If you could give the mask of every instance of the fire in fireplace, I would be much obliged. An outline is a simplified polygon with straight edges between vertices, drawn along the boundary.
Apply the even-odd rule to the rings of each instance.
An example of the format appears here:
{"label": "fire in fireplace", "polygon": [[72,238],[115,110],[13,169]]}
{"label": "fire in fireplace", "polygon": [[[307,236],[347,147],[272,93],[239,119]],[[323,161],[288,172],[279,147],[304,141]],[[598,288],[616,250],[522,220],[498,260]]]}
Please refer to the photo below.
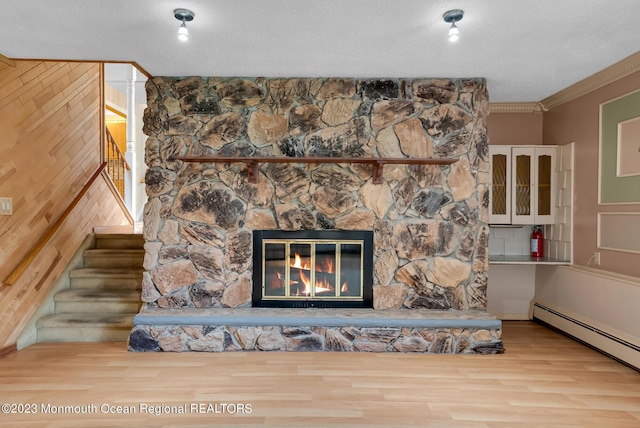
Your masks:
{"label": "fire in fireplace", "polygon": [[373,231],[296,231],[260,230],[254,231],[253,254],[254,261],[252,302],[255,307],[372,307]]}

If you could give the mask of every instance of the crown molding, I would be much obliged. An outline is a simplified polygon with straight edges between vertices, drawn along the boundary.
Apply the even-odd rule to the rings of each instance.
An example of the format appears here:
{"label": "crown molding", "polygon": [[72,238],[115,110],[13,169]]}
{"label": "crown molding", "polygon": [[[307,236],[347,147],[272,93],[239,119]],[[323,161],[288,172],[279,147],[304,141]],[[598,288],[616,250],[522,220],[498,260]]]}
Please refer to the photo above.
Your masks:
{"label": "crown molding", "polygon": [[0,54],[0,62],[4,63],[10,66],[15,67],[16,65],[15,61],[11,59],[4,56],[5,55]]}
{"label": "crown molding", "polygon": [[606,85],[614,82],[640,70],[640,51],[592,75],[552,95],[540,101],[545,110],[552,109],[572,100],[596,90]]}
{"label": "crown molding", "polygon": [[490,103],[489,110],[491,114],[500,113],[539,113],[544,111],[543,106],[538,102],[516,102],[508,103]]}

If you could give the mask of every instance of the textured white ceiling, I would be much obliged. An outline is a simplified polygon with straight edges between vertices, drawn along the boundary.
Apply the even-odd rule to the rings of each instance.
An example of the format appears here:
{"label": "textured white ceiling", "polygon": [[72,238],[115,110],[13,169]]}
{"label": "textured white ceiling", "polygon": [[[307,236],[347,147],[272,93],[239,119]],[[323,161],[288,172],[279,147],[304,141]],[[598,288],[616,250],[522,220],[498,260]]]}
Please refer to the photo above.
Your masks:
{"label": "textured white ceiling", "polygon": [[[152,75],[175,76],[200,75],[223,76],[312,77],[486,77],[492,102],[521,102],[538,101],[640,50],[640,0],[456,0],[119,0],[97,1],[75,0],[0,0],[0,53],[11,58],[71,59],[82,60],[135,61]],[[465,15],[459,26],[461,37],[457,43],[447,42],[447,26],[441,15],[451,8],[463,8]],[[195,11],[195,20],[188,24],[191,37],[185,44],[177,39],[178,22],[171,11],[179,6]]]}

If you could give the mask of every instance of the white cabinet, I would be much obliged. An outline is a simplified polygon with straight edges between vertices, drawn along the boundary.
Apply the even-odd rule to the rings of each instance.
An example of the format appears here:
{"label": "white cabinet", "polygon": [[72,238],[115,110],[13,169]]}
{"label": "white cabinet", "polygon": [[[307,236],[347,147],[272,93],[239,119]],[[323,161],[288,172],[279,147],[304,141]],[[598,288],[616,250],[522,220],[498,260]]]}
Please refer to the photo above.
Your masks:
{"label": "white cabinet", "polygon": [[489,146],[491,187],[489,204],[490,224],[526,224],[530,225],[554,223],[555,199],[555,170],[556,146]]}

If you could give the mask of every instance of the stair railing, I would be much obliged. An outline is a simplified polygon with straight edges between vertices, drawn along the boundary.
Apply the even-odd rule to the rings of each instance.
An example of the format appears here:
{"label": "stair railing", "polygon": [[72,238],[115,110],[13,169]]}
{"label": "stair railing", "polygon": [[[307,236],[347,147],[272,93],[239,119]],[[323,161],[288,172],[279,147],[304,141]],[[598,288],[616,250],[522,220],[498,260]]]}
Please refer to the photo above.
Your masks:
{"label": "stair railing", "polygon": [[2,285],[9,286],[15,284],[20,277],[34,260],[61,226],[71,213],[106,167],[106,162],[100,165],[100,166],[76,196],[71,203],[60,216],[45,232],[27,254],[10,273],[7,278],[3,281]]}
{"label": "stair railing", "polygon": [[125,197],[125,172],[131,169],[126,160],[124,155],[118,146],[114,138],[107,127],[105,127],[106,133],[105,144],[107,168],[107,172],[123,200]]}

